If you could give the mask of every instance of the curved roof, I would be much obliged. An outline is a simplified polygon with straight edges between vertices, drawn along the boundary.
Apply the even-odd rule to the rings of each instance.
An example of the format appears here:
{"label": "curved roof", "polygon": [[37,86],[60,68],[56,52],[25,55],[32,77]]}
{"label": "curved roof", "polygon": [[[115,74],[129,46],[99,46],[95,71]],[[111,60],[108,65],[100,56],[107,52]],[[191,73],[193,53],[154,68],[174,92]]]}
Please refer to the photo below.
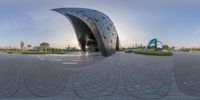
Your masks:
{"label": "curved roof", "polygon": [[79,42],[79,44],[82,50],[86,50],[84,49],[85,45],[85,42],[93,37],[94,37],[97,42],[99,50],[101,51],[103,56],[108,56],[112,54],[117,50],[115,49],[119,49],[119,38],[115,27],[113,23],[109,17],[103,13],[99,11],[90,9],[82,8],[56,8],[58,9],[53,9],[53,11],[59,12],[69,19],[73,26],[76,32],[77,38]]}

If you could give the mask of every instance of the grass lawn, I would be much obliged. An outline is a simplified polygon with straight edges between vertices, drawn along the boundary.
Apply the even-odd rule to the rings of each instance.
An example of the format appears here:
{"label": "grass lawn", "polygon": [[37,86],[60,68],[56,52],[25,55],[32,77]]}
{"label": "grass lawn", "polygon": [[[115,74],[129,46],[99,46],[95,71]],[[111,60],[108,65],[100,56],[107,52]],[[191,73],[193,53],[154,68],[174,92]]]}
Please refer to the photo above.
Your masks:
{"label": "grass lawn", "polygon": [[171,56],[174,54],[172,52],[168,51],[161,51],[147,50],[148,51],[142,50],[137,50],[133,52],[136,54],[150,55],[161,56]]}

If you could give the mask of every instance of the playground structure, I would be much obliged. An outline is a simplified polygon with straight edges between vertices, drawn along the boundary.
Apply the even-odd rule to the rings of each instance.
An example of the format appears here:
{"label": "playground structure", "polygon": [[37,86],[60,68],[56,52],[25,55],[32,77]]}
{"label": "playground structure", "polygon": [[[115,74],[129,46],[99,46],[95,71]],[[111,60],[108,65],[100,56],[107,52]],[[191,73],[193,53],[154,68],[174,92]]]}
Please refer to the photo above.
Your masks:
{"label": "playground structure", "polygon": [[[152,39],[150,40],[145,48],[145,51],[149,49],[150,49],[151,46],[154,45],[154,50],[157,51],[162,50],[162,42],[157,40],[155,37],[154,39]],[[159,46],[160,46],[160,47],[159,48]]]}

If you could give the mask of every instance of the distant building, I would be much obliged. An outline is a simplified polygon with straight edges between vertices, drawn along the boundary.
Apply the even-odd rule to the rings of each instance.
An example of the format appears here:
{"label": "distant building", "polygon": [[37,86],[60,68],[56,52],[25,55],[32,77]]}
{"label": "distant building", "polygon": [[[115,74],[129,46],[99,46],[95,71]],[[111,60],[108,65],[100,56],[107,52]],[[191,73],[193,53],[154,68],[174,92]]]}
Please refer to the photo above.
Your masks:
{"label": "distant building", "polygon": [[140,47],[142,47],[142,44],[140,44]]}
{"label": "distant building", "polygon": [[20,48],[22,51],[25,50],[25,46],[24,42],[20,42]]}
{"label": "distant building", "polygon": [[38,46],[34,46],[33,49],[35,51],[39,51],[40,47]]}
{"label": "distant building", "polygon": [[68,47],[64,48],[68,51],[76,51],[78,49],[75,47],[70,47],[68,44]]}
{"label": "distant building", "polygon": [[136,42],[135,45],[136,49],[138,46]]}
{"label": "distant building", "polygon": [[69,51],[70,50],[70,46],[69,44],[67,48],[66,46],[66,50]]}
{"label": "distant building", "polygon": [[32,47],[29,43],[27,46],[27,50],[32,50]]}

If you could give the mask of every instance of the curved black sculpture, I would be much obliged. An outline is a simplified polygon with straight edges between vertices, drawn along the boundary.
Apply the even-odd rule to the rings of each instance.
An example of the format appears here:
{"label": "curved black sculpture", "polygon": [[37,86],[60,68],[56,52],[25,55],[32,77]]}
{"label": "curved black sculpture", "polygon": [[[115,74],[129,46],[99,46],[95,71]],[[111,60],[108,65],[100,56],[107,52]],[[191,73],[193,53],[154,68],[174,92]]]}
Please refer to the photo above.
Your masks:
{"label": "curved black sculpture", "polygon": [[59,9],[54,9],[52,10],[62,14],[69,19],[75,30],[79,45],[83,51],[86,51],[86,47],[94,51],[99,51],[101,52],[103,56],[108,56],[114,54],[116,50],[119,50],[120,46],[119,38],[115,27],[113,23],[110,18],[103,13],[96,10],[81,8],[57,8]]}

